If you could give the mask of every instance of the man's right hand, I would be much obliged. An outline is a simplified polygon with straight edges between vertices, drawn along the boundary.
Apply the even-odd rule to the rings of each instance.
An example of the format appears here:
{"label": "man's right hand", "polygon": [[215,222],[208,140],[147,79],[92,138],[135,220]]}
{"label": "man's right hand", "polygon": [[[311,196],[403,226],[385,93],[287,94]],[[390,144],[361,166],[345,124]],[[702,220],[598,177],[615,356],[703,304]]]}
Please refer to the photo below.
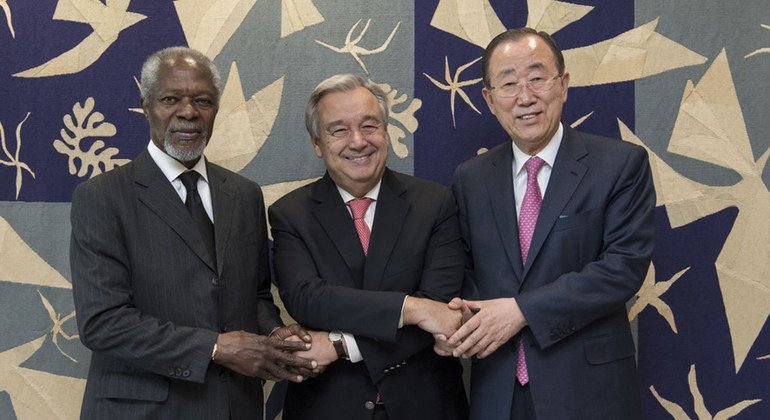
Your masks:
{"label": "man's right hand", "polygon": [[442,334],[447,337],[452,335],[461,326],[462,318],[462,312],[459,308],[455,309],[444,303],[435,301],[429,299],[410,296],[406,300],[404,307],[404,325],[416,325],[422,329],[432,334]]}
{"label": "man's right hand", "polygon": [[237,331],[220,334],[217,339],[217,350],[214,362],[243,375],[277,381],[284,379],[295,382],[300,382],[309,375],[300,374],[304,372],[310,373],[318,365],[315,361],[296,356],[294,352],[308,350],[311,345],[302,341],[281,340],[277,338],[270,338],[242,331]]}

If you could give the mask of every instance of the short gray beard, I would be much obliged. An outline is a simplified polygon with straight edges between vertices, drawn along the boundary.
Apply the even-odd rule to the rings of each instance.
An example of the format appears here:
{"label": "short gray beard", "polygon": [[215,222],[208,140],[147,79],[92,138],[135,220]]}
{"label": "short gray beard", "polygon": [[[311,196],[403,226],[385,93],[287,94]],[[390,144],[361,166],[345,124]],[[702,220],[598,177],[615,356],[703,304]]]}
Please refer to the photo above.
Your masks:
{"label": "short gray beard", "polygon": [[195,161],[202,155],[208,143],[208,133],[204,132],[201,133],[202,141],[198,148],[190,150],[188,149],[181,150],[176,148],[171,141],[171,133],[167,132],[164,141],[164,147],[166,154],[183,163]]}

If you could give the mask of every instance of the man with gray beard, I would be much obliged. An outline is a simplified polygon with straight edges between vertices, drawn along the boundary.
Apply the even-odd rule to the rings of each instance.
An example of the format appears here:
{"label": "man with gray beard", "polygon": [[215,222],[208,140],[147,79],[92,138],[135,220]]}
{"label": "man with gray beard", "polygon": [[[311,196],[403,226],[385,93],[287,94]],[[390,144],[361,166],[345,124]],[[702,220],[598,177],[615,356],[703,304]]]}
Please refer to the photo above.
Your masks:
{"label": "man with gray beard", "polygon": [[272,299],[263,195],[257,184],[207,161],[203,154],[213,128],[221,92],[219,72],[210,60],[199,52],[175,46],[153,53],[142,66],[141,104],[149,124],[151,139],[146,150],[130,163],[84,182],[74,192],[71,211],[72,233],[70,255],[74,298],[81,341],[93,352],[81,414],[83,419],[171,419],[262,419],[262,380],[304,380],[318,364],[293,353],[310,348],[311,336],[296,324],[284,327]]}

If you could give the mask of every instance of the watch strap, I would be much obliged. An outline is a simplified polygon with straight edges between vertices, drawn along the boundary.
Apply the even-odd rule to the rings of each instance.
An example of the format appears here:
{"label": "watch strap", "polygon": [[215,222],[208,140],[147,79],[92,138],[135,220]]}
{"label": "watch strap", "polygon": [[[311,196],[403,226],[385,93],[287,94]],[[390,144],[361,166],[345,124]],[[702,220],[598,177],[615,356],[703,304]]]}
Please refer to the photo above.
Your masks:
{"label": "watch strap", "polygon": [[335,350],[336,354],[339,359],[349,360],[349,358],[346,353],[344,347],[342,340],[343,340],[341,336],[339,339],[331,341]]}

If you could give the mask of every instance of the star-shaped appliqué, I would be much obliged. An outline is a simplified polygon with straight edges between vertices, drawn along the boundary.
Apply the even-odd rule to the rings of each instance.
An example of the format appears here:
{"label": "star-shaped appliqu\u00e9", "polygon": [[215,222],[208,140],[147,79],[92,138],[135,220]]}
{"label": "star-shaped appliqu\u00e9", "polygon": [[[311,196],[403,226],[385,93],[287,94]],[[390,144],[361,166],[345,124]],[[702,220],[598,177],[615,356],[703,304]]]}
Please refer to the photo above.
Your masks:
{"label": "star-shaped appliqu\u00e9", "polygon": [[461,73],[466,69],[480,60],[480,57],[457,68],[453,77],[451,76],[448,61],[448,57],[445,56],[445,78],[446,84],[438,81],[426,73],[423,73],[432,83],[441,89],[450,92],[450,103],[453,125],[456,129],[455,112],[455,96],[459,95],[476,113],[481,114],[464,91],[463,88],[474,85],[480,82],[483,78],[461,81],[459,80]]}

